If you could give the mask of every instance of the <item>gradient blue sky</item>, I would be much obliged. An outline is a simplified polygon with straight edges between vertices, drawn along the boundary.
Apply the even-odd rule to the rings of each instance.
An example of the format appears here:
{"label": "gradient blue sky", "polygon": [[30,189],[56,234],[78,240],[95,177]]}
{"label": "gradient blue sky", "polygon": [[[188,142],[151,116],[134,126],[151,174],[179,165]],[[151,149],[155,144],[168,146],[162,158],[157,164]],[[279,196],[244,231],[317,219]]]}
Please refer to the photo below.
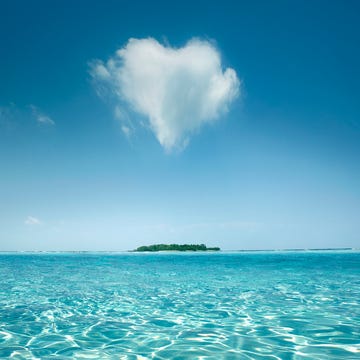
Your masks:
{"label": "gradient blue sky", "polygon": [[[0,250],[125,250],[153,242],[205,243],[227,249],[313,248],[322,247],[360,247],[360,46],[360,3],[355,1],[222,1],[217,3],[208,1],[28,1],[1,0],[0,8]],[[90,63],[96,59],[105,61],[132,38],[148,38],[181,48],[193,37],[214,41],[222,55],[223,66],[233,68],[242,82],[241,95],[219,121],[201,128],[184,150],[166,153],[150,130],[141,127],[129,139],[124,135],[109,103],[97,95],[89,71]]]}

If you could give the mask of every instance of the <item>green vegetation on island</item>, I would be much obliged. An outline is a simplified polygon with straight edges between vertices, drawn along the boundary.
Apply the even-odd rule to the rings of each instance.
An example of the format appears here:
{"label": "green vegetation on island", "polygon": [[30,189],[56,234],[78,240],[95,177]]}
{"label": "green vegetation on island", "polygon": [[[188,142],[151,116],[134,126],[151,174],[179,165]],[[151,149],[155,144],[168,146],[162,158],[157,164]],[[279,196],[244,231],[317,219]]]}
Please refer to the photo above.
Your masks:
{"label": "green vegetation on island", "polygon": [[141,246],[134,250],[136,252],[148,252],[169,251],[218,251],[221,249],[218,247],[208,247],[207,248],[205,244],[183,244],[181,245],[177,244],[156,244],[152,245],[146,246]]}

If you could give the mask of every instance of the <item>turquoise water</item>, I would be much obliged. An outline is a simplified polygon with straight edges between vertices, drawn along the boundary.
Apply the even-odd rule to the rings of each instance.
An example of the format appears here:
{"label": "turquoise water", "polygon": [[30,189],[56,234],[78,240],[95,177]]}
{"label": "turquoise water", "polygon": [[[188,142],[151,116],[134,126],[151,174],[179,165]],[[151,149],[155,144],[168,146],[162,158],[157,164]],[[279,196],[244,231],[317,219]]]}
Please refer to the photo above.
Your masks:
{"label": "turquoise water", "polygon": [[360,359],[360,252],[301,252],[169,254],[48,254],[0,255],[0,358],[23,359],[269,359]]}

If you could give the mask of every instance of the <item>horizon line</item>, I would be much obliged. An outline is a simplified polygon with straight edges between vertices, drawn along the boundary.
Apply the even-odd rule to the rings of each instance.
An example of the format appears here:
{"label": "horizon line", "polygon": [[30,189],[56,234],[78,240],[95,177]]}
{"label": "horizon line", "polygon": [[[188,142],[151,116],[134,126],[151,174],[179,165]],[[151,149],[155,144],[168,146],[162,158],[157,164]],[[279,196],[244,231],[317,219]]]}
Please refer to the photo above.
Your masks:
{"label": "horizon line", "polygon": [[228,252],[305,252],[328,251],[360,251],[360,248],[348,247],[338,247],[334,248],[295,248],[273,249],[247,249],[225,250],[220,249],[220,250],[216,252],[200,251],[177,251],[173,250],[163,251],[153,251],[137,252],[133,250],[0,250],[0,254],[13,253],[73,253],[134,253],[139,254],[150,253],[150,254],[159,253],[212,253],[212,254]]}

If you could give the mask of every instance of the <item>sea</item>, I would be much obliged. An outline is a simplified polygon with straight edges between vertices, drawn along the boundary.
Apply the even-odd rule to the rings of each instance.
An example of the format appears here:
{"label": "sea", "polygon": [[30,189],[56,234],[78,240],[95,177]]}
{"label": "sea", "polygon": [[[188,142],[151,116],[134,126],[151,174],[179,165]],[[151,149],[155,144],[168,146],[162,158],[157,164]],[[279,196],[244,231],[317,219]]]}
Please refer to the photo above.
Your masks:
{"label": "sea", "polygon": [[230,359],[360,359],[360,252],[355,250],[331,251],[300,251],[157,253],[1,253],[0,258],[0,359]]}

